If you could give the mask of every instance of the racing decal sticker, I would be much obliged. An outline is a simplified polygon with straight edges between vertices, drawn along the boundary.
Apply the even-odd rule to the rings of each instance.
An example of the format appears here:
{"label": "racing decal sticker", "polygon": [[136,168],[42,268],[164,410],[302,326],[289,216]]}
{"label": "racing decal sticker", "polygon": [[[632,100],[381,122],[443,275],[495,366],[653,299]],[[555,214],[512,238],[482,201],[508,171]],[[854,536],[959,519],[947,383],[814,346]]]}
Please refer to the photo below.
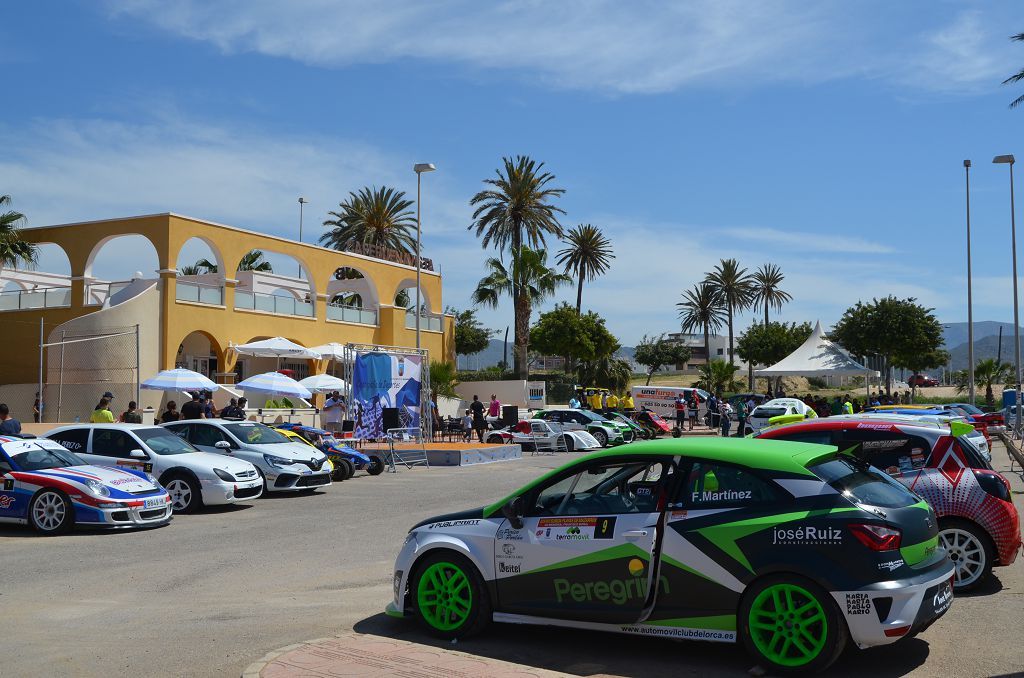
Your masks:
{"label": "racing decal sticker", "polygon": [[11,495],[0,495],[0,509],[6,509],[10,508],[13,504],[16,498]]}
{"label": "racing decal sticker", "polygon": [[731,490],[721,490],[717,491],[711,491],[693,492],[691,498],[694,503],[707,502],[731,502],[735,501],[748,500],[752,498],[752,491],[748,490],[743,491]]}
{"label": "racing decal sticker", "polygon": [[772,545],[842,545],[842,530],[831,527],[800,526],[798,527],[774,527],[772,531]]}
{"label": "racing decal sticker", "polygon": [[477,525],[482,521],[479,519],[464,519],[462,520],[456,520],[433,523],[427,526],[427,529],[439,529],[453,527],[473,526]]}
{"label": "racing decal sticker", "polygon": [[4,478],[3,489],[6,491],[12,491],[14,488],[14,479],[10,478]]}
{"label": "racing decal sticker", "polygon": [[933,608],[933,612],[936,616],[944,613],[951,605],[953,601],[953,592],[952,587],[948,581],[935,588],[934,593],[931,589],[926,593],[926,597],[931,593],[931,603]]}
{"label": "racing decal sticker", "polygon": [[499,530],[495,538],[500,541],[525,541],[525,531],[521,529],[508,528],[504,528]]}
{"label": "racing decal sticker", "polygon": [[616,519],[613,515],[606,517],[569,517],[543,518],[539,520],[535,535],[539,540],[558,541],[584,541],[613,538]]}
{"label": "racing decal sticker", "polygon": [[878,569],[891,572],[895,570],[904,565],[904,559],[895,559],[889,561],[883,562],[878,564]]}
{"label": "racing decal sticker", "polygon": [[504,543],[496,553],[496,573],[499,577],[505,575],[519,575],[522,571],[522,565],[523,555],[518,552],[517,544],[511,543]]}
{"label": "racing decal sticker", "polygon": [[[628,578],[592,581],[574,581],[564,578],[553,579],[554,594],[558,603],[569,600],[579,603],[609,602],[615,605],[624,605],[633,601],[647,600],[648,586],[646,574],[646,565],[640,558],[632,558],[627,562]],[[664,575],[659,580],[659,594],[670,594],[670,583]]]}
{"label": "racing decal sticker", "polygon": [[871,603],[868,593],[845,593],[846,611],[848,615],[867,615],[871,613]]}

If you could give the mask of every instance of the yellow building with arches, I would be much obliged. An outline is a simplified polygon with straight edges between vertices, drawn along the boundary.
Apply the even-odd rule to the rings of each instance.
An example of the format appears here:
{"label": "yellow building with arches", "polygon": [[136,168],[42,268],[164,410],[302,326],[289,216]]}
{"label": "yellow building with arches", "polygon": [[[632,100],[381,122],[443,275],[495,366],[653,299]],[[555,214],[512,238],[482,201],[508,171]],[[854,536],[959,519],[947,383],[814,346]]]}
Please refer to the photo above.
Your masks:
{"label": "yellow building with arches", "polygon": [[[416,268],[400,261],[344,252],[171,213],[24,229],[25,241],[58,246],[66,254],[71,275],[53,275],[24,270],[0,269],[0,320],[4,326],[7,350],[0,356],[0,400],[20,399],[16,408],[25,420],[38,377],[40,318],[47,343],[138,327],[139,346],[138,373],[143,380],[161,370],[181,366],[206,372],[219,383],[228,384],[274,365],[253,364],[249,370],[240,369],[239,357],[229,346],[261,338],[281,336],[308,347],[333,342],[415,347],[415,312],[394,302],[403,289],[415,294]],[[433,270],[421,270],[421,347],[428,350],[431,360],[454,362],[454,318],[443,315],[441,275]],[[98,280],[92,272],[97,255],[110,240],[129,235],[146,237],[156,253],[158,269],[129,281]],[[91,356],[90,341],[47,352],[44,357],[44,402],[52,406],[54,382],[69,374],[72,363],[102,375],[101,362],[113,356]],[[289,256],[298,263],[302,276],[237,270],[238,262],[253,249]],[[98,395],[108,388],[125,401],[134,395],[135,375],[128,379],[122,364],[136,365],[131,355],[117,368],[81,386]],[[215,271],[183,273],[182,248],[192,239],[202,240],[212,254]],[[321,373],[328,368],[327,361],[309,361],[302,372]],[[160,394],[143,394],[143,404],[159,405]]]}

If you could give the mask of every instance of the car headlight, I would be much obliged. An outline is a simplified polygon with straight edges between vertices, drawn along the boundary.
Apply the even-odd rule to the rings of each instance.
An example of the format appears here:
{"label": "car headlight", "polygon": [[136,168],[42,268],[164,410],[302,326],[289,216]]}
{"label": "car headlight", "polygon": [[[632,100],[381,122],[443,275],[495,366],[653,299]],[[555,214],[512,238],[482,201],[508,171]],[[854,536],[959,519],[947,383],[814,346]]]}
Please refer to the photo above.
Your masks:
{"label": "car headlight", "polygon": [[234,480],[233,476],[225,470],[217,468],[213,469],[215,475],[222,480],[228,482],[233,482]]}
{"label": "car headlight", "polygon": [[109,497],[110,493],[109,488],[97,481],[89,480],[86,484],[91,492],[96,495],[102,497]]}
{"label": "car headlight", "polygon": [[263,455],[266,464],[277,467],[285,467],[293,465],[293,460],[283,458],[268,454]]}
{"label": "car headlight", "polygon": [[162,487],[160,483],[156,477],[151,474],[147,472],[145,475],[146,479],[156,487]]}

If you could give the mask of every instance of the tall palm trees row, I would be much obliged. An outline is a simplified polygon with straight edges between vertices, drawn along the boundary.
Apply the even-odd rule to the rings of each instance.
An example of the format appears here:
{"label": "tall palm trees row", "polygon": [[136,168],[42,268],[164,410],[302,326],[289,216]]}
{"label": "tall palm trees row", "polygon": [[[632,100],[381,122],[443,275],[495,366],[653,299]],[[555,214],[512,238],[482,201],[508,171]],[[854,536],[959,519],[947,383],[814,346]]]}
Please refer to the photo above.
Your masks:
{"label": "tall palm trees row", "polygon": [[764,324],[769,324],[769,309],[781,310],[783,304],[792,300],[791,295],[780,288],[785,277],[777,265],[770,263],[764,264],[751,275],[736,259],[722,259],[702,281],[682,293],[682,300],[676,304],[683,332],[703,331],[705,354],[710,362],[710,333],[721,329],[725,324],[728,328],[729,346],[729,364],[734,366],[734,320],[737,313],[749,309],[764,309]]}

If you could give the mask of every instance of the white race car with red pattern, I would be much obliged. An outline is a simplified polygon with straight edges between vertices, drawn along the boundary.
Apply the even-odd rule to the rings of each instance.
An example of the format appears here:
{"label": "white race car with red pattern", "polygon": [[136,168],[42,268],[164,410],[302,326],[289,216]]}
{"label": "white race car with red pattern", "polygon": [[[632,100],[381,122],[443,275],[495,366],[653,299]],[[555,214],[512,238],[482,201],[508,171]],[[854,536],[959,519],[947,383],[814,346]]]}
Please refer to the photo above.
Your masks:
{"label": "white race car with red pattern", "polygon": [[122,470],[111,467],[90,465],[57,443],[46,439],[25,439],[9,436],[0,436],[0,522],[28,524],[42,534],[55,534],[66,531],[76,524],[118,528],[129,528],[168,524],[172,517],[172,504],[167,492],[147,470]]}

